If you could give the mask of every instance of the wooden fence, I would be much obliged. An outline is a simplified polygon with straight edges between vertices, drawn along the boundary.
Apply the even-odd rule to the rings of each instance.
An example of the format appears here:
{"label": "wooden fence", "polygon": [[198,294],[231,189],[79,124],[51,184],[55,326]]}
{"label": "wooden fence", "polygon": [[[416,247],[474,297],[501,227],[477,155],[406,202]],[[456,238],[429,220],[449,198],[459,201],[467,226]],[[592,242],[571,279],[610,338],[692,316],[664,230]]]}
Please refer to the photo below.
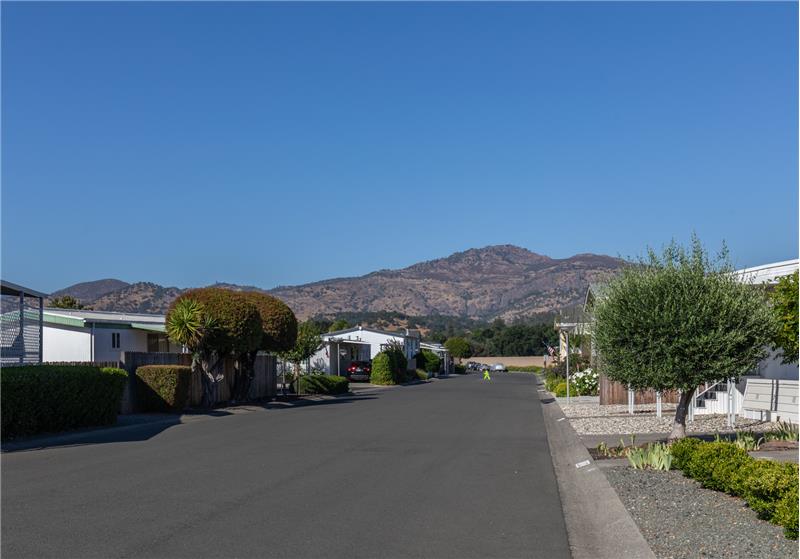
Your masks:
{"label": "wooden fence", "polygon": [[[136,391],[136,381],[135,372],[138,367],[148,365],[191,365],[191,355],[178,353],[123,352],[120,366],[128,372],[129,378],[122,401],[121,413],[134,413],[136,409],[135,395]],[[274,398],[277,394],[277,375],[276,358],[271,355],[257,355],[254,367],[254,377],[251,382],[248,398],[254,400]],[[224,403],[230,400],[234,369],[234,362],[233,358],[226,358],[222,365],[223,377],[217,392],[218,398],[216,404]],[[189,407],[196,407],[201,405],[203,396],[202,379],[200,373],[192,374],[190,389]]]}
{"label": "wooden fence", "polygon": [[[626,386],[620,383],[610,380],[602,372],[599,376],[599,396],[601,405],[618,404],[628,404],[628,390]],[[652,390],[636,391],[634,404],[654,404],[656,401],[656,393]],[[662,393],[662,403],[677,403],[679,396],[678,391],[668,391]]]}
{"label": "wooden fence", "polygon": [[[128,414],[137,412],[136,397],[136,378],[135,373],[138,367],[148,365],[191,365],[191,355],[178,353],[122,352],[120,362],[54,362],[46,364],[79,365],[89,365],[103,367],[115,367],[123,369],[128,373],[128,379],[121,402],[120,413]],[[251,382],[248,398],[254,400],[274,398],[277,394],[277,363],[274,355],[257,355],[254,367],[254,377]],[[234,364],[233,358],[227,358],[222,365],[224,378],[219,385],[217,404],[229,402],[233,382]],[[201,405],[203,396],[202,379],[199,373],[192,375],[190,389],[189,407],[197,407]]]}

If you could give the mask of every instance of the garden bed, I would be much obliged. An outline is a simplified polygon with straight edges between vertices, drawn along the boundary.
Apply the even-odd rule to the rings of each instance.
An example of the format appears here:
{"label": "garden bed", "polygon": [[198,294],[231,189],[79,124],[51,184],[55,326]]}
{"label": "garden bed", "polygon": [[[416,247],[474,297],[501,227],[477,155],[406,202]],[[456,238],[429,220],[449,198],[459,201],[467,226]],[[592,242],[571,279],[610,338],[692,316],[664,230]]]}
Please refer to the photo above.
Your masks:
{"label": "garden bed", "polygon": [[[657,418],[654,404],[642,404],[634,406],[634,415],[628,414],[628,405],[607,405],[576,403],[565,404],[560,402],[560,406],[572,426],[579,435],[587,435],[647,433],[670,433],[675,411],[675,404],[663,404],[662,409],[662,418]],[[703,433],[730,432],[725,414],[710,414],[708,415],[695,415],[694,421],[686,421],[686,433]],[[774,427],[773,423],[737,417],[734,430],[766,431]]]}
{"label": "garden bed", "polygon": [[678,471],[635,470],[630,468],[615,468],[603,471],[658,558],[693,559],[699,557],[764,559],[797,558],[797,542],[785,538],[781,527],[758,519],[754,511],[748,508],[742,499],[731,497],[723,493],[702,488],[696,481],[685,477]]}

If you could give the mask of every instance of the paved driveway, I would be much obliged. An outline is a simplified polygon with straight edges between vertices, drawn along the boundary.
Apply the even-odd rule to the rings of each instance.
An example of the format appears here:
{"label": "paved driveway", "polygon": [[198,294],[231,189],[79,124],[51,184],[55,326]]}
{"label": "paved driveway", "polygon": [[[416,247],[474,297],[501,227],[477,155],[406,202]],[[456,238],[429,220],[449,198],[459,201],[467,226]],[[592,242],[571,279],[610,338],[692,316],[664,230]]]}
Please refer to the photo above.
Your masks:
{"label": "paved driveway", "polygon": [[490,384],[482,382],[479,375],[452,377],[427,384],[371,391],[357,398],[332,400],[300,408],[263,410],[171,426],[144,426],[115,435],[106,442],[6,453],[2,457],[2,557],[64,557],[531,557],[556,558],[569,556],[566,532],[534,381],[529,375],[498,374]]}

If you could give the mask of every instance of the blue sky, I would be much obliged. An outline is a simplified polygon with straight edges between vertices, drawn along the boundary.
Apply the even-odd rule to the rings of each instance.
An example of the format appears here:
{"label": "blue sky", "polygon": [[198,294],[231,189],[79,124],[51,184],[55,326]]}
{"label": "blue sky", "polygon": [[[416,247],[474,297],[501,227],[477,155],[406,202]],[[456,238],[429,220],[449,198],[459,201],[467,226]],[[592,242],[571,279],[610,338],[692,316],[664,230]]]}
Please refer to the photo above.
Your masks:
{"label": "blue sky", "polygon": [[737,265],[754,265],[798,256],[798,114],[797,5],[793,3],[502,3],[281,4],[149,3],[2,3],[2,276],[47,292],[76,282],[108,277],[190,287],[221,281],[272,287],[403,266],[474,247],[510,242],[558,258],[582,252],[635,256],[674,237],[685,242],[694,230],[712,250],[725,238]]}

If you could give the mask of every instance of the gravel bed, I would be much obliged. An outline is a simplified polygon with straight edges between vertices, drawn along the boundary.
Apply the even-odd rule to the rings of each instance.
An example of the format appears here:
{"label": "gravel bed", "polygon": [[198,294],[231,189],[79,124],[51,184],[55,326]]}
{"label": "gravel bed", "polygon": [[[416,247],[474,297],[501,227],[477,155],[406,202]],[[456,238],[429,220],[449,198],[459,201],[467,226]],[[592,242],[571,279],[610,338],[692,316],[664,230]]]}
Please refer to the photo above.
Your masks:
{"label": "gravel bed", "polygon": [[[562,404],[561,408],[575,430],[580,435],[624,434],[637,433],[667,433],[671,431],[675,407],[674,405],[663,405],[661,418],[656,417],[654,404],[643,404],[634,406],[634,415],[629,415],[627,405],[611,405],[581,404]],[[710,414],[706,415],[695,415],[694,421],[686,423],[687,432],[694,433],[730,432],[726,425],[727,419],[725,414]],[[767,431],[773,428],[774,424],[757,420],[737,417],[735,430]]]}
{"label": "gravel bed", "polygon": [[785,538],[781,527],[759,520],[754,512],[747,507],[742,500],[719,492],[703,489],[696,481],[684,477],[678,470],[669,472],[614,468],[603,471],[640,529],[658,559],[726,558],[767,559],[798,558],[797,542]]}

